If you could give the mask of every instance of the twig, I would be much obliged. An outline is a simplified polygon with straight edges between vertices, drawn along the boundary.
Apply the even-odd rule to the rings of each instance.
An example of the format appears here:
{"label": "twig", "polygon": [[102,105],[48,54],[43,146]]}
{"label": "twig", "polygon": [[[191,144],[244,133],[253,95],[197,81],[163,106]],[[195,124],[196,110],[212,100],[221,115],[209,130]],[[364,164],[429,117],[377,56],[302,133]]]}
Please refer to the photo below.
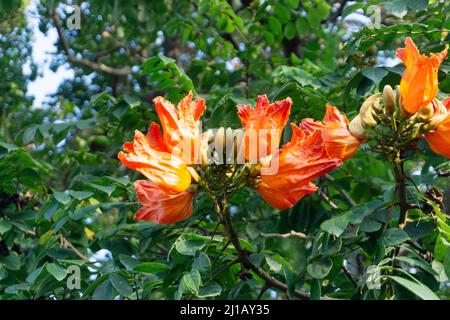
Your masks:
{"label": "twig", "polygon": [[[238,253],[239,259],[245,268],[254,272],[265,281],[268,286],[276,288],[286,293],[290,292],[287,285],[280,281],[274,278],[267,273],[260,267],[253,264],[250,260],[247,252],[242,248],[238,237],[232,226],[230,216],[226,208],[226,201],[222,200],[217,203],[218,207],[218,213],[222,216],[224,224],[231,241]],[[305,300],[309,299],[308,294],[296,289],[294,294],[299,298]]]}
{"label": "twig", "polygon": [[61,234],[60,237],[61,244],[63,247],[71,249],[80,259],[84,260],[88,260],[88,257],[87,257],[80,252],[70,241]]}
{"label": "twig", "polygon": [[309,237],[303,233],[292,230],[290,232],[282,234],[276,233],[260,233],[258,234],[262,237],[269,238],[281,238],[285,239],[293,237],[296,237],[300,239],[305,240],[309,239]]}
{"label": "twig", "polygon": [[317,192],[322,199],[333,209],[337,209],[339,208],[323,191],[319,189]]}
{"label": "twig", "polygon": [[407,201],[406,176],[405,178],[403,163],[399,154],[394,165],[394,171],[396,179],[396,187],[397,193],[399,197],[400,215],[398,222],[398,228],[402,229],[405,227],[407,218],[407,212],[409,208],[409,205]]}
{"label": "twig", "polygon": [[115,76],[123,77],[131,74],[131,67],[127,66],[120,68],[113,68],[104,64],[100,63],[96,63],[89,60],[77,57],[70,52],[70,47],[68,42],[64,34],[60,18],[54,10],[51,16],[58,34],[63,50],[67,56],[68,61],[98,71]]}

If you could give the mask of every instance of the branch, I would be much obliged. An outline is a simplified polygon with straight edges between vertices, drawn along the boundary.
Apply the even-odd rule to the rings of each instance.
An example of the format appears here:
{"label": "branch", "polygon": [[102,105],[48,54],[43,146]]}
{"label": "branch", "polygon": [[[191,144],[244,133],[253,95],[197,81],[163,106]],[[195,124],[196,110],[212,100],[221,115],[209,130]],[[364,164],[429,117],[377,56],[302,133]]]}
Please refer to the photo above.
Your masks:
{"label": "branch", "polygon": [[67,56],[68,61],[91,69],[115,76],[121,77],[131,74],[131,70],[129,66],[124,67],[120,68],[113,68],[104,64],[100,63],[96,63],[86,59],[78,58],[70,52],[70,47],[68,42],[64,34],[62,27],[61,21],[55,10],[51,15],[61,43],[63,50]]}
{"label": "branch", "polygon": [[296,237],[300,239],[305,240],[309,239],[310,238],[303,233],[291,230],[289,233],[280,234],[278,233],[260,233],[258,234],[262,237],[269,238],[281,238],[285,239],[293,237]]}
{"label": "branch", "polygon": [[88,260],[88,258],[79,251],[70,241],[61,234],[60,237],[61,244],[63,247],[71,249],[80,259],[84,260]]}
{"label": "branch", "polygon": [[323,191],[319,189],[317,192],[322,199],[333,209],[337,209],[339,208]]}
{"label": "branch", "polygon": [[[253,264],[250,260],[247,252],[242,248],[238,237],[232,226],[230,216],[226,208],[226,204],[224,200],[220,206],[218,203],[218,207],[220,208],[218,213],[221,215],[225,227],[232,243],[236,249],[238,253],[239,259],[245,268],[254,272],[265,281],[268,286],[276,288],[288,294],[288,289],[287,285],[280,281],[274,278],[267,273],[260,267]],[[304,300],[309,299],[309,295],[299,290],[295,290],[295,295],[299,298]]]}
{"label": "branch", "polygon": [[396,181],[396,188],[399,198],[400,214],[398,222],[398,228],[402,229],[405,227],[406,223],[407,216],[407,212],[410,207],[407,201],[406,176],[405,178],[403,163],[401,159],[400,155],[396,158],[396,162],[394,165],[394,170]]}

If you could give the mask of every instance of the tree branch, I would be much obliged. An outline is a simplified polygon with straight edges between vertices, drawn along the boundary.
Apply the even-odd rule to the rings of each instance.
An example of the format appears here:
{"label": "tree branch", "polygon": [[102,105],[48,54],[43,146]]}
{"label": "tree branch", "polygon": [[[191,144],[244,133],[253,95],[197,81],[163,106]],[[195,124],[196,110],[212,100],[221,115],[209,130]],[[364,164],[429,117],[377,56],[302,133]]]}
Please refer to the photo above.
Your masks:
{"label": "tree branch", "polygon": [[309,239],[310,238],[303,233],[291,230],[290,232],[282,234],[276,233],[259,233],[260,236],[266,238],[281,238],[285,239],[293,237],[296,237],[300,239],[305,240]]}
{"label": "tree branch", "polygon": [[394,170],[396,181],[396,188],[399,198],[400,214],[398,222],[398,228],[402,229],[406,226],[407,213],[409,206],[407,199],[406,178],[404,172],[403,162],[399,154],[394,165]]}
{"label": "tree branch", "polygon": [[131,72],[130,66],[126,66],[121,68],[113,68],[104,64],[100,63],[96,63],[86,59],[75,57],[70,51],[70,47],[68,42],[64,34],[60,18],[54,10],[51,16],[58,34],[63,50],[67,56],[68,61],[94,70],[115,76],[121,77],[129,75]]}
{"label": "tree branch", "polygon": [[[227,205],[225,200],[221,200],[222,203],[218,203],[219,211],[220,216],[222,217],[225,228],[230,238],[231,242],[234,246],[238,253],[239,260],[245,268],[254,272],[260,277],[265,280],[266,284],[271,287],[276,288],[288,294],[288,289],[287,285],[269,275],[269,274],[260,267],[253,264],[250,260],[247,252],[243,249],[241,245],[238,237],[232,226],[230,216],[226,209]],[[295,295],[299,298],[304,300],[309,299],[308,294],[303,292],[299,290],[295,290]]]}

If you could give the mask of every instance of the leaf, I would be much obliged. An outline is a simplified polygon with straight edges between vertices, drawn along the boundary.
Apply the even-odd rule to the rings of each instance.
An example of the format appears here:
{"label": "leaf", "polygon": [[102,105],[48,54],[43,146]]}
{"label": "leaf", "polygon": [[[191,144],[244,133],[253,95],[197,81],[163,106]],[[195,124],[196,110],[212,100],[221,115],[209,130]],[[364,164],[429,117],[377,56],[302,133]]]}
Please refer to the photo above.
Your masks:
{"label": "leaf", "polygon": [[321,294],[321,284],[320,280],[316,280],[316,279],[312,281],[311,288],[311,300],[320,300]]}
{"label": "leaf", "polygon": [[130,295],[133,291],[132,287],[129,284],[127,279],[122,276],[115,273],[111,273],[113,274],[110,274],[109,279],[114,287],[122,296],[126,297]]}
{"label": "leaf", "polygon": [[134,258],[130,256],[123,254],[119,254],[119,260],[122,265],[128,270],[133,270],[136,266],[140,264],[140,262]]}
{"label": "leaf", "polygon": [[409,280],[401,277],[395,276],[387,276],[416,295],[420,298],[424,300],[439,300],[435,293],[422,283]]}
{"label": "leaf", "polygon": [[202,273],[210,274],[211,270],[211,262],[209,258],[204,252],[200,251],[199,250],[194,261],[192,265],[192,269],[195,269]]}
{"label": "leaf", "polygon": [[19,147],[13,144],[10,144],[3,141],[0,141],[0,146],[6,149],[8,153],[12,151],[18,150],[19,148]]}
{"label": "leaf", "polygon": [[409,237],[407,233],[403,230],[395,228],[391,228],[393,229],[388,229],[382,233],[382,238],[386,246],[395,246],[400,244],[404,242],[409,239]]}
{"label": "leaf", "polygon": [[86,199],[90,197],[94,194],[92,191],[78,191],[70,190],[70,195],[74,198],[81,201]]}
{"label": "leaf", "polygon": [[102,282],[97,286],[96,287],[92,295],[92,299],[95,300],[111,300],[113,297],[113,287],[108,277],[107,279]]}
{"label": "leaf", "polygon": [[114,192],[115,188],[115,186],[107,186],[95,184],[93,183],[89,183],[89,185],[96,189],[106,193],[109,197]]}
{"label": "leaf", "polygon": [[204,239],[192,234],[182,234],[175,242],[174,244],[176,251],[184,255],[192,256],[196,254],[197,251],[202,249],[206,243]]}
{"label": "leaf", "polygon": [[64,205],[66,205],[70,203],[71,199],[71,197],[67,194],[64,192],[54,192],[53,195],[57,201]]}
{"label": "leaf", "polygon": [[67,270],[64,268],[54,263],[51,263],[46,266],[47,271],[58,281],[59,281],[63,280],[66,276],[67,274]]}
{"label": "leaf", "polygon": [[331,259],[329,258],[325,258],[318,261],[312,263],[307,265],[307,271],[310,276],[315,279],[322,279],[326,277],[332,268],[333,267],[333,263]]}
{"label": "leaf", "polygon": [[156,273],[165,271],[169,269],[169,268],[166,264],[154,262],[145,262],[143,263],[139,263],[132,269],[139,272],[148,273]]}
{"label": "leaf", "polygon": [[281,270],[282,266],[283,265],[279,262],[275,260],[268,256],[266,256],[265,259],[266,262],[269,266],[271,270],[275,272],[279,272]]}
{"label": "leaf", "polygon": [[12,225],[10,221],[1,219],[3,220],[0,220],[0,235],[2,235],[11,229]]}
{"label": "leaf", "polygon": [[201,276],[198,270],[194,269],[184,275],[182,279],[184,286],[190,291],[196,295],[199,293],[200,286],[201,284]]}
{"label": "leaf", "polygon": [[197,297],[202,298],[212,297],[220,295],[222,291],[222,287],[218,284],[215,282],[213,282],[203,287],[201,287],[197,295]]}
{"label": "leaf", "polygon": [[366,77],[368,78],[377,85],[383,80],[383,78],[389,74],[389,72],[383,68],[377,67],[367,67],[362,70],[362,74]]}
{"label": "leaf", "polygon": [[21,263],[20,258],[17,254],[16,252],[11,252],[7,257],[3,258],[3,260],[2,261],[6,268],[10,270],[19,270],[21,266]]}
{"label": "leaf", "polygon": [[443,263],[445,272],[448,278],[450,278],[450,250],[447,250],[445,255],[444,258]]}
{"label": "leaf", "polygon": [[343,215],[337,216],[323,222],[320,226],[322,230],[326,232],[334,235],[338,238],[345,230],[349,221],[349,219],[348,215],[344,214]]}

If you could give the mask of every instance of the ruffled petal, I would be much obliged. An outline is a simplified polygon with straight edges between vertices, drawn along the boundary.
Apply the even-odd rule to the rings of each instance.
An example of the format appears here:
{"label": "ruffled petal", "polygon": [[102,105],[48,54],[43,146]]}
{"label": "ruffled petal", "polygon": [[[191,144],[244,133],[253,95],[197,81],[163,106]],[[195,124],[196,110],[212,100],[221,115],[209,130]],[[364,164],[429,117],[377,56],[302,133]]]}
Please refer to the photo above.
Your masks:
{"label": "ruffled petal", "polygon": [[261,183],[256,189],[266,201],[274,207],[278,209],[286,209],[295,205],[303,196],[315,192],[317,188],[312,181],[322,175],[329,172],[343,163],[340,159],[330,157],[325,149],[324,142],[320,131],[315,131],[310,135],[303,134],[301,129],[292,124],[293,132],[293,139],[280,150],[275,155],[269,165],[275,170],[275,174],[265,174],[265,170],[261,170]]}
{"label": "ruffled petal", "polygon": [[401,79],[400,88],[401,101],[404,111],[408,114],[415,114],[421,108],[427,105],[436,97],[438,89],[438,70],[440,65],[447,55],[448,45],[442,52],[430,54],[430,56],[421,55],[409,36],[405,41],[406,47],[397,49],[397,56],[402,60],[406,67]]}
{"label": "ruffled petal", "polygon": [[292,100],[288,98],[270,103],[266,95],[262,95],[258,97],[254,110],[250,105],[237,104],[238,115],[244,127],[245,133],[245,149],[246,159],[254,161],[272,154],[277,151],[280,142],[283,129],[287,122],[292,104]]}
{"label": "ruffled petal", "polygon": [[[436,153],[446,157],[450,159],[450,112],[444,121],[433,131],[425,135],[425,138],[429,145],[432,150]],[[449,108],[449,104],[447,102],[447,109]]]}
{"label": "ruffled petal", "polygon": [[172,224],[186,219],[192,215],[193,193],[188,191],[173,194],[166,192],[150,181],[143,180],[139,180],[134,182],[137,198],[143,207],[136,212],[135,217],[136,220],[140,220],[151,221],[160,224]]}
{"label": "ruffled petal", "polygon": [[349,123],[347,117],[339,112],[337,108],[327,104],[326,106],[327,110],[325,115],[323,121],[315,121],[312,119],[304,119],[300,124],[301,129],[308,134],[311,134],[315,131],[321,131],[326,150],[331,157],[339,158],[344,162],[353,156],[362,142],[362,140],[353,135],[348,128]]}
{"label": "ruffled petal", "polygon": [[201,116],[206,108],[204,99],[193,100],[193,95],[191,91],[179,103],[177,108],[170,102],[159,96],[154,99],[155,107],[163,128],[164,139],[169,150],[189,164],[196,163],[199,159],[199,146],[198,142],[200,138],[199,120]]}
{"label": "ruffled petal", "polygon": [[186,190],[190,184],[191,178],[187,166],[183,161],[169,153],[159,151],[151,147],[147,138],[140,131],[136,130],[133,142],[124,143],[123,151],[119,152],[118,157],[123,164],[129,168],[138,171],[164,190],[168,192],[181,192]]}

